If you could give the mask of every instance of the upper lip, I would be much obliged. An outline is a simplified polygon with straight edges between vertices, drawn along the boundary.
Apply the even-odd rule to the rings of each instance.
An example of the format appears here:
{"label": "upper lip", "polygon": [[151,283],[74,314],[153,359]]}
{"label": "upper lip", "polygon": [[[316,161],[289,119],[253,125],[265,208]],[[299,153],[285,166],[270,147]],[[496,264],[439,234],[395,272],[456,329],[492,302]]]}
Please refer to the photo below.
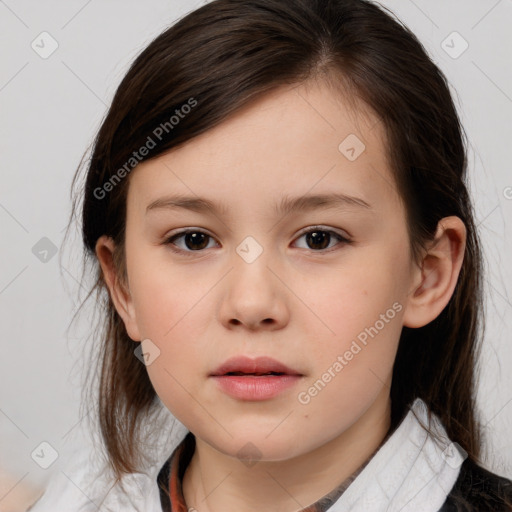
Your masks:
{"label": "upper lip", "polygon": [[301,373],[288,367],[282,363],[272,358],[263,356],[262,357],[252,358],[245,356],[237,356],[227,360],[211,373],[211,376],[217,376],[224,375],[230,372],[240,372],[248,374],[262,373],[262,374],[270,372],[280,373],[294,375],[302,375]]}

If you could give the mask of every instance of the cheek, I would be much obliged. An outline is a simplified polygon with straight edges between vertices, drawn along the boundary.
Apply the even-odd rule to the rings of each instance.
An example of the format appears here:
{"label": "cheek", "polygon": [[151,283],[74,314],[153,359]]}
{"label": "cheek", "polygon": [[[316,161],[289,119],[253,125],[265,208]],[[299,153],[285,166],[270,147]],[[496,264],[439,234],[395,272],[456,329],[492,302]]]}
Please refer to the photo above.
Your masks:
{"label": "cheek", "polygon": [[196,358],[201,349],[192,340],[203,339],[208,320],[212,317],[209,311],[207,288],[195,285],[188,289],[182,279],[162,279],[161,274],[155,279],[147,273],[143,285],[137,288],[137,294],[134,300],[137,322],[143,338],[148,338],[157,345],[169,367],[174,369],[198,367],[197,358],[193,366],[189,366],[190,359]]}
{"label": "cheek", "polygon": [[323,332],[323,336],[314,336],[318,341],[312,349],[317,365],[315,378],[332,367],[341,355],[343,369],[334,373],[344,381],[343,386],[349,386],[352,393],[357,393],[357,386],[376,379],[385,381],[392,368],[402,327],[402,318],[404,309],[403,298],[403,283],[400,283],[400,270],[402,263],[397,255],[390,253],[387,258],[383,250],[356,259],[352,266],[348,264],[338,272],[334,272],[317,287],[317,293],[311,297],[311,310],[318,313],[317,318],[311,317],[319,332]]}
{"label": "cheek", "polygon": [[327,339],[337,337],[342,340],[348,337],[354,337],[362,331],[376,322],[384,315],[393,320],[396,316],[396,306],[393,310],[393,304],[400,301],[402,296],[394,276],[398,277],[398,273],[393,273],[391,269],[368,265],[351,269],[347,267],[338,273],[334,273],[326,279],[323,285],[318,286],[316,293],[312,296],[310,291],[306,296],[312,300],[307,301],[313,311],[318,313],[318,318],[322,320],[324,324],[323,328]]}
{"label": "cheek", "polygon": [[154,389],[162,402],[173,415],[186,425],[190,425],[197,417],[201,418],[201,410],[196,410],[192,397],[199,396],[200,390],[197,386],[203,371],[203,355],[200,346],[192,341],[203,338],[201,324],[201,308],[195,295],[189,296],[155,288],[148,302],[142,304],[138,312],[142,328],[141,333],[151,341],[153,349],[159,354],[146,369]]}
{"label": "cheek", "polygon": [[331,283],[329,290],[317,304],[322,320],[330,329],[314,320],[318,328],[326,333],[321,336],[310,337],[315,341],[310,348],[309,358],[313,363],[313,371],[299,391],[297,398],[300,413],[312,430],[322,432],[324,442],[337,432],[346,430],[358,419],[390,383],[394,363],[402,326],[403,307],[391,282],[377,283],[378,272],[358,274],[352,273]]}
{"label": "cheek", "polygon": [[170,259],[163,250],[147,250],[146,256],[135,251],[131,263],[133,268],[129,269],[131,291],[138,325],[143,336],[150,339],[154,338],[163,342],[181,327],[182,322],[200,301],[207,291],[208,283],[203,280],[198,280],[197,275],[191,275],[178,267],[170,264]]}
{"label": "cheek", "polygon": [[207,322],[211,320],[211,306],[208,293],[212,286],[207,280],[200,281],[183,272],[173,272],[169,267],[146,261],[138,267],[134,266],[131,276],[130,283],[137,322],[142,337],[151,341],[145,343],[158,355],[147,367],[148,375],[157,394],[169,410],[183,422],[188,420],[182,415],[191,409],[191,396],[197,396],[198,392],[196,386],[204,366],[204,354],[202,348],[192,340],[206,339]]}

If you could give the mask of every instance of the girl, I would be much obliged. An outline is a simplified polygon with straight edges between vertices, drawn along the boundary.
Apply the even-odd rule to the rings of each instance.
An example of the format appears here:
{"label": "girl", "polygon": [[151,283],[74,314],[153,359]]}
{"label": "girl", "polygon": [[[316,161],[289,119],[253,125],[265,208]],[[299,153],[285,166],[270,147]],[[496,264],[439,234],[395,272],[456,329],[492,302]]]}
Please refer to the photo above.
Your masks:
{"label": "girl", "polygon": [[472,206],[466,186],[466,154],[462,129],[445,79],[413,34],[383,9],[365,0],[216,0],[190,13],[158,37],[139,55],[121,83],[95,141],[83,192],[83,242],[97,269],[95,289],[104,300],[105,325],[98,392],[100,429],[106,457],[96,453],[77,459],[76,465],[54,480],[31,511],[174,511],[397,511],[512,510],[512,481],[485,470],[480,460],[481,434],[474,400],[481,320],[481,257]]}

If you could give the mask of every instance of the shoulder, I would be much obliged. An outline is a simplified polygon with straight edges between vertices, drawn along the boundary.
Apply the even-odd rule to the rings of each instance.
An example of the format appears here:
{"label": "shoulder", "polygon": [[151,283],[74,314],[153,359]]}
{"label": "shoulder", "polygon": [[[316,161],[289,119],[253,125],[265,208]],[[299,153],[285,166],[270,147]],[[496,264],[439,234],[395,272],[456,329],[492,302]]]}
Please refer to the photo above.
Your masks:
{"label": "shoulder", "polygon": [[512,512],[512,481],[506,478],[495,474],[480,466],[470,459],[467,458],[462,465],[456,482],[439,512],[483,512],[487,511],[491,512]]}
{"label": "shoulder", "polygon": [[69,456],[65,457],[61,464],[61,468],[54,473],[50,478],[43,493],[25,512],[97,512],[100,505],[105,512],[117,509],[110,507],[109,498],[116,498],[113,494],[113,482],[107,469],[96,455],[90,451],[89,446],[82,446],[73,451]]}

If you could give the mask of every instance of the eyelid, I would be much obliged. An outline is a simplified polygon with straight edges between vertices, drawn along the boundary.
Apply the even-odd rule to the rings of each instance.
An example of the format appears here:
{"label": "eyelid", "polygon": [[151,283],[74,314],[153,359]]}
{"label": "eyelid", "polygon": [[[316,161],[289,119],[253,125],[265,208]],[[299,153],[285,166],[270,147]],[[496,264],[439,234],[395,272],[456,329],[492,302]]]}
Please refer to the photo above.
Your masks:
{"label": "eyelid", "polygon": [[322,231],[331,232],[336,234],[342,238],[349,240],[353,237],[346,231],[340,232],[338,229],[323,225],[310,225],[300,230],[297,236],[301,236],[305,233],[316,230]]}

